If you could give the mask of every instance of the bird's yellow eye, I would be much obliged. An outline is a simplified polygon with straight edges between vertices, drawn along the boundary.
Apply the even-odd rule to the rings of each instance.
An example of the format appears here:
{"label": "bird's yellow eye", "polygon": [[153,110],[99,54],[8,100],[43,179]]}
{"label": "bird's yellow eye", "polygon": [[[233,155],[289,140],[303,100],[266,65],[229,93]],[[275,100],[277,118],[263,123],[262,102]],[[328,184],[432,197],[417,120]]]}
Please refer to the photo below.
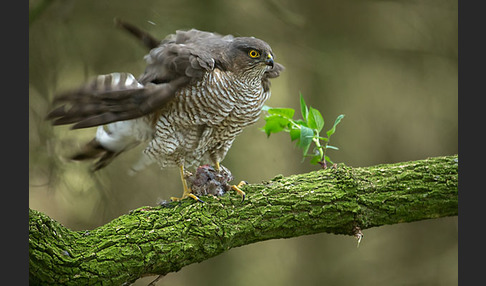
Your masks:
{"label": "bird's yellow eye", "polygon": [[256,58],[260,57],[260,53],[256,50],[252,49],[248,51],[248,55],[252,58]]}

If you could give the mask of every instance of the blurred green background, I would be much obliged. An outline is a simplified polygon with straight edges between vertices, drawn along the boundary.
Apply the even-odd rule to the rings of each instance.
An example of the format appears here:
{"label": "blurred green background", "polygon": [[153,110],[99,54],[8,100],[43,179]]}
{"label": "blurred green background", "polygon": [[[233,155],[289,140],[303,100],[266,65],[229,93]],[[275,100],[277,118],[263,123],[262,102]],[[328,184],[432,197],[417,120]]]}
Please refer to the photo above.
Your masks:
{"label": "blurred green background", "polygon": [[[341,148],[328,153],[333,160],[357,167],[428,158],[426,157],[458,154],[458,1],[447,0],[403,1],[317,1],[265,0],[227,1],[173,0],[162,1],[94,0],[30,1],[29,61],[29,206],[43,212],[72,229],[92,229],[136,208],[181,194],[181,185],[177,169],[161,170],[155,165],[133,177],[127,176],[127,170],[136,159],[141,147],[120,156],[112,165],[92,175],[87,163],[69,162],[66,158],[94,136],[94,128],[71,131],[68,126],[54,127],[44,120],[54,94],[79,85],[94,75],[122,71],[140,75],[144,69],[145,48],[127,34],[113,26],[113,19],[117,17],[133,23],[160,38],[179,29],[193,28],[238,36],[253,36],[263,39],[271,45],[278,61],[287,67],[280,77],[272,81],[272,96],[267,104],[273,107],[299,108],[300,91],[309,105],[321,110],[328,129],[338,114],[346,114],[332,139],[332,144]],[[352,237],[322,234],[262,242],[234,249],[201,263],[188,266],[163,278],[158,285],[456,285],[458,276],[457,249],[457,216],[368,229],[359,248]],[[245,180],[256,184],[280,174],[288,175],[316,170],[316,166],[301,161],[301,155],[286,134],[275,134],[268,138],[259,128],[265,124],[262,117],[258,123],[246,129],[237,139],[222,164],[232,170],[236,181]],[[156,277],[138,279],[135,285],[146,285]]]}

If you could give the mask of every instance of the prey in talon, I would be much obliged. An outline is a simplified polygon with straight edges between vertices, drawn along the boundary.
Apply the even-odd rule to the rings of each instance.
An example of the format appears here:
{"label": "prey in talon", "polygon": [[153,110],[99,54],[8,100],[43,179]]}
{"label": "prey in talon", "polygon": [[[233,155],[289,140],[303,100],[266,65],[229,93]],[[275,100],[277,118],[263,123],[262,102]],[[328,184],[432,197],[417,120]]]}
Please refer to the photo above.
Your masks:
{"label": "prey in talon", "polygon": [[[258,120],[265,102],[270,96],[270,80],[279,76],[285,67],[275,61],[275,56],[269,44],[255,37],[237,37],[192,29],[187,31],[179,30],[160,40],[128,23],[117,20],[116,25],[132,34],[149,50],[145,57],[146,67],[138,77],[126,72],[117,72],[97,76],[79,87],[59,94],[54,98],[52,110],[46,117],[55,125],[72,125],[72,129],[95,127],[94,137],[71,159],[76,160],[94,160],[93,171],[104,168],[120,155],[138,145],[145,146],[139,159],[129,170],[130,174],[135,174],[154,162],[162,168],[179,167],[183,191],[182,196],[170,198],[175,201],[190,198],[201,202],[198,196],[205,194],[220,194],[232,189],[245,198],[245,193],[240,189],[243,184],[233,185],[228,184],[231,173],[220,165],[238,135],[242,133],[244,128],[253,124]],[[191,176],[186,176],[186,171],[201,165]]]}
{"label": "prey in talon", "polygon": [[200,196],[210,195],[221,196],[232,190],[236,191],[242,198],[242,203],[247,195],[239,188],[247,182],[242,181],[237,185],[230,185],[229,182],[233,180],[233,176],[229,170],[223,166],[219,164],[219,170],[207,164],[198,167],[194,173],[186,172],[184,177],[192,194],[196,196],[199,200]]}

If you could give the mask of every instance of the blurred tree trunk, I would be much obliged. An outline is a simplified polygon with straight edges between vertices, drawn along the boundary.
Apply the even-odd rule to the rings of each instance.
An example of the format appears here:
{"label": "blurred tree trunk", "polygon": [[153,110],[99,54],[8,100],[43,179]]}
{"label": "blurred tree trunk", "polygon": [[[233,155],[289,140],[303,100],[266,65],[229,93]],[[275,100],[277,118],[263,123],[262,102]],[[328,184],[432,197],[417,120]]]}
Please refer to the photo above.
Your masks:
{"label": "blurred tree trunk", "polygon": [[191,200],[154,207],[142,207],[91,231],[71,231],[47,216],[35,210],[29,210],[29,262],[30,282],[34,285],[128,285],[144,275],[166,274],[177,271],[187,265],[205,260],[232,248],[264,240],[293,237],[321,232],[360,236],[362,229],[384,225],[458,215],[458,155],[414,161],[357,168],[345,166],[285,177],[279,176],[267,182],[243,187],[248,196],[242,204],[239,197],[231,194],[220,197],[204,197],[205,203],[199,203]]}

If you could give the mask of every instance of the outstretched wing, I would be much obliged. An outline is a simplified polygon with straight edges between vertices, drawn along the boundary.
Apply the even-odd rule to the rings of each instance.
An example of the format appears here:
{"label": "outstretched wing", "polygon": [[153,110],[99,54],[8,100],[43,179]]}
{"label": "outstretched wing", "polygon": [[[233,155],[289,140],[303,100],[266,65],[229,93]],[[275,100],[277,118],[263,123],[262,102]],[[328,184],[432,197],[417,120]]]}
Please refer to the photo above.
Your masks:
{"label": "outstretched wing", "polygon": [[61,94],[54,99],[54,105],[62,104],[48,114],[47,119],[52,120],[54,125],[74,124],[72,129],[91,127],[106,124],[112,122],[137,118],[145,115],[156,110],[172,99],[177,89],[189,82],[187,78],[180,78],[167,83],[156,85],[155,84],[141,85],[130,73],[113,73],[98,76],[78,89]]}
{"label": "outstretched wing", "polygon": [[222,39],[228,38],[216,34],[195,30],[191,30],[186,32],[182,31],[168,37],[157,47],[151,50],[146,57],[148,64],[144,74],[137,81],[130,73],[115,73],[97,76],[95,79],[75,90],[61,94],[54,99],[54,104],[59,106],[48,114],[47,119],[52,120],[54,125],[74,124],[72,128],[83,128],[101,125],[117,121],[137,118],[155,112],[176,96],[178,90],[193,82],[200,80],[207,71],[214,69],[216,55],[211,53],[215,48],[211,43],[218,45]]}

